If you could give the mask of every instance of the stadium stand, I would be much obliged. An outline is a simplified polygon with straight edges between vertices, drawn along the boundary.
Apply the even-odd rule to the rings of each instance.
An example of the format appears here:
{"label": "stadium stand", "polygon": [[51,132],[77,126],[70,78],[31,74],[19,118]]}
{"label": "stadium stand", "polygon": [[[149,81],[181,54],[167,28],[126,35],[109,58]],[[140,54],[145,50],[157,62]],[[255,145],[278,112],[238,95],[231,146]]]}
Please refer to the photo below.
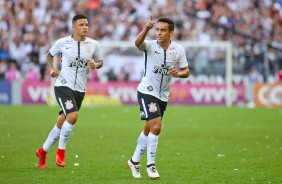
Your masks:
{"label": "stadium stand", "polygon": [[[52,42],[62,36],[71,34],[71,18],[78,13],[82,13],[86,14],[89,20],[90,27],[89,36],[100,41],[133,41],[146,21],[152,15],[155,21],[161,17],[171,17],[175,22],[177,28],[174,35],[176,40],[186,40],[203,42],[212,41],[231,41],[234,47],[233,60],[236,67],[233,72],[247,75],[255,66],[259,73],[266,75],[264,59],[267,57],[269,72],[274,74],[282,69],[282,0],[196,0],[192,1],[182,0],[126,0],[81,0],[77,1],[73,0],[5,0],[0,2],[0,80],[51,80],[46,71],[46,60],[45,56]],[[16,64],[18,71],[22,77],[13,77],[7,75],[8,71],[15,68],[13,63]],[[197,71],[191,65],[192,73]]]}

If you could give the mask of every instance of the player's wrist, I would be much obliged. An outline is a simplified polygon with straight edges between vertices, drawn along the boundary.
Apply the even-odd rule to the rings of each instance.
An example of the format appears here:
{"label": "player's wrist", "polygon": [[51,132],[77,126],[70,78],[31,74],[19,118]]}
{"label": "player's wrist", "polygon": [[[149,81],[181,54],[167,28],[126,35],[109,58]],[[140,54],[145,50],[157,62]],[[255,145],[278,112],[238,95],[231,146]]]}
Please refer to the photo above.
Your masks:
{"label": "player's wrist", "polygon": [[181,76],[181,72],[177,72],[177,77],[175,78],[181,78],[182,74]]}
{"label": "player's wrist", "polygon": [[144,29],[145,33],[148,33],[149,32],[151,28],[146,26]]}

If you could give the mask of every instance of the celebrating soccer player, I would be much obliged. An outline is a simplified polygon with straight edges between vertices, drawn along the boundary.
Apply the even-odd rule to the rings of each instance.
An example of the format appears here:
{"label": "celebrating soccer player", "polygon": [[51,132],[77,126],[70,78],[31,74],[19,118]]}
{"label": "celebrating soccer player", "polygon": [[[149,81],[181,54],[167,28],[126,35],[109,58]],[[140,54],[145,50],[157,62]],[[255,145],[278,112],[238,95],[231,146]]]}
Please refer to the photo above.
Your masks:
{"label": "celebrating soccer player", "polygon": [[169,99],[170,89],[170,82],[173,77],[187,78],[189,74],[188,64],[185,53],[184,48],[171,40],[174,29],[174,22],[168,18],[162,18],[158,20],[156,27],[156,40],[145,40],[145,38],[150,29],[154,28],[154,23],[152,19],[146,23],[145,27],[137,37],[135,44],[139,49],[144,52],[145,64],[143,77],[138,87],[137,92],[138,100],[140,107],[140,116],[141,120],[144,120],[144,128],[137,141],[137,145],[134,153],[132,157],[128,162],[128,166],[130,167],[134,178],[141,178],[139,161],[147,149],[147,173],[150,178],[159,178],[160,176],[156,168],[155,162],[155,158],[157,151],[158,140],[161,130],[162,118],[166,109],[167,103]]}

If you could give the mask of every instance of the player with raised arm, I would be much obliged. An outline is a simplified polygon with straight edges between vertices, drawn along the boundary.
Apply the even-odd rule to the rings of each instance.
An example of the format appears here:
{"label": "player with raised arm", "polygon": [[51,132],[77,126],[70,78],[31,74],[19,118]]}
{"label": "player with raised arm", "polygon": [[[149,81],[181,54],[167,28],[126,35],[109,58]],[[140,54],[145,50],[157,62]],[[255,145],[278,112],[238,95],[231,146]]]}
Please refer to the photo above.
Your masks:
{"label": "player with raised arm", "polygon": [[184,48],[180,45],[170,40],[174,30],[174,22],[168,18],[160,18],[157,23],[156,28],[156,40],[144,40],[149,31],[154,27],[154,23],[152,19],[146,23],[145,27],[137,37],[135,43],[139,50],[144,51],[145,65],[143,77],[137,89],[137,95],[140,108],[140,116],[141,120],[144,120],[144,128],[138,138],[135,151],[132,157],[127,164],[131,169],[133,178],[141,178],[139,162],[143,154],[147,151],[147,167],[146,169],[149,177],[155,179],[160,177],[160,176],[156,168],[155,161],[159,136],[160,132],[161,132],[162,118],[166,109],[169,98],[170,90],[170,82],[173,77],[187,78],[189,75],[189,70]]}
{"label": "player with raised arm", "polygon": [[[87,82],[88,74],[90,69],[98,69],[102,67],[103,63],[102,55],[99,43],[97,41],[87,37],[88,31],[88,22],[86,16],[79,14],[73,17],[72,21],[73,35],[62,38],[56,41],[47,54],[48,65],[50,70],[50,77],[57,77],[54,88],[56,99],[61,109],[55,125],[48,136],[42,147],[36,150],[36,154],[38,158],[38,167],[42,169],[46,168],[46,155],[49,150],[56,141],[59,140],[58,149],[56,153],[56,164],[61,167],[65,167],[65,156],[66,144],[70,136],[72,130],[78,118],[79,113],[78,113],[84,98]],[[55,55],[61,56],[62,67],[60,72],[53,64],[53,59]]]}

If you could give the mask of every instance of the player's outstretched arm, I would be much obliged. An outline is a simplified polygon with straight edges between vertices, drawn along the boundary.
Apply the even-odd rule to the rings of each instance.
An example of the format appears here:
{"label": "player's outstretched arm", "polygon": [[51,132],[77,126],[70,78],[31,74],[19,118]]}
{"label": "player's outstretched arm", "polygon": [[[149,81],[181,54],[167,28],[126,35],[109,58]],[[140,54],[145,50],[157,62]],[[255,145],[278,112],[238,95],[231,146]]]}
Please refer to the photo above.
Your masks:
{"label": "player's outstretched arm", "polygon": [[135,41],[135,45],[138,49],[143,51],[144,50],[146,49],[146,43],[144,41],[147,34],[150,30],[151,29],[154,27],[154,21],[153,23],[152,18],[151,16],[151,20],[146,23],[145,26],[145,27],[137,37]]}

